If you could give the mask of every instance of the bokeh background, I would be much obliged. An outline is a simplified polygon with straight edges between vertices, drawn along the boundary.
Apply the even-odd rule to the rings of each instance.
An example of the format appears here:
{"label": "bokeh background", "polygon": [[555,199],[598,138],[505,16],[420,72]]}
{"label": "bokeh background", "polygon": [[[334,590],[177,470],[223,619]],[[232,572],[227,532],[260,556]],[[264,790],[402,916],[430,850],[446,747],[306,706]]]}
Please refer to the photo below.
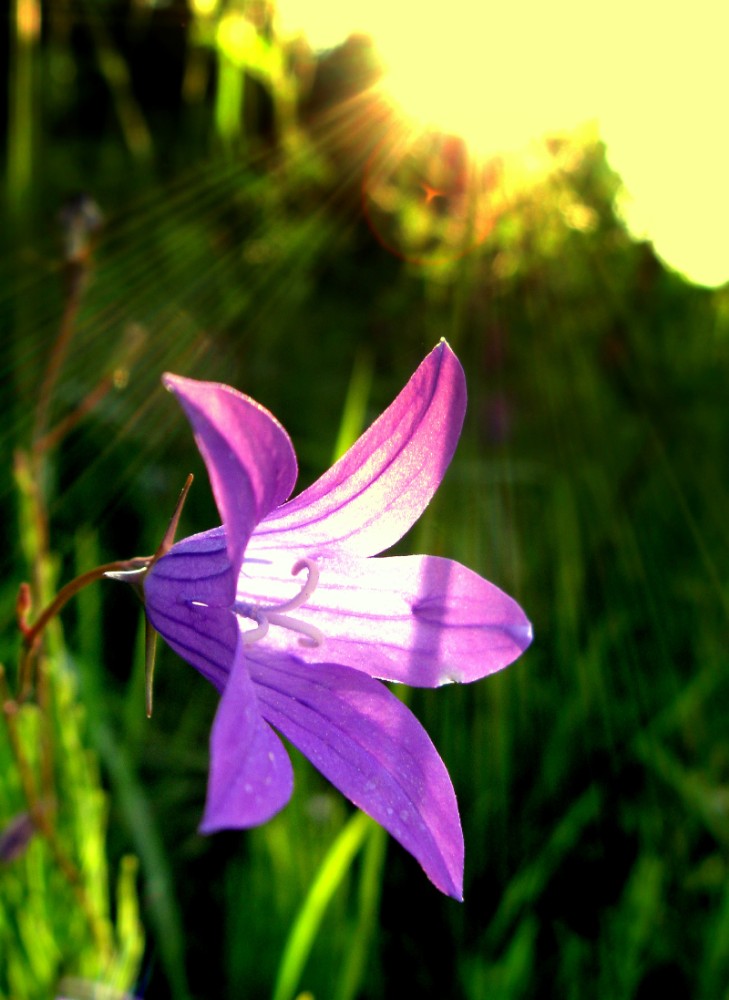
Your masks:
{"label": "bokeh background", "polygon": [[[0,996],[20,1000],[51,997],[258,998],[606,998],[729,997],[729,685],[727,655],[729,264],[725,137],[720,126],[726,101],[723,4],[618,6],[450,4],[277,4],[272,0],[13,0],[3,21],[2,141],[0,582],[6,721],[0,735]],[[181,412],[159,385],[163,370],[231,383],[269,407],[289,430],[299,454],[301,487],[315,479],[390,400],[440,337],[447,337],[466,369],[470,403],[460,447],[439,494],[398,552],[428,551],[459,559],[516,596],[534,622],[535,644],[513,667],[481,683],[408,695],[450,769],[461,806],[467,851],[464,904],[441,897],[406,853],[367,823],[298,756],[293,802],[264,828],[203,838],[196,831],[204,800],[215,691],[167,649],[159,650],[153,719],[144,717],[142,612],[130,589],[108,580],[82,591],[48,630],[36,697],[14,711],[20,638],[15,607],[20,582],[31,582],[34,617],[64,582],[96,565],[156,550],[187,472],[197,475],[181,521],[184,535],[213,525],[216,517],[204,470]]]}

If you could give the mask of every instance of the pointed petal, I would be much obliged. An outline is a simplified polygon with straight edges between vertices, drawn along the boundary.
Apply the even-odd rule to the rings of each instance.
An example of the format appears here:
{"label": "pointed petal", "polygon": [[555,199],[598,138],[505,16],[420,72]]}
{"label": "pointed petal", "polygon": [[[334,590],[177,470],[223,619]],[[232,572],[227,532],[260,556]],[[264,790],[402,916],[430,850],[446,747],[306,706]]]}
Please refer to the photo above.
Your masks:
{"label": "pointed petal", "polygon": [[206,808],[200,831],[206,833],[225,828],[242,828],[264,822],[280,810],[290,797],[293,786],[293,774],[288,756],[279,739],[262,718],[247,668],[240,633],[241,622],[227,607],[206,605],[198,599],[219,597],[220,584],[230,573],[223,531],[216,529],[180,542],[153,566],[145,582],[146,611],[152,625],[178,654],[197,669],[223,693],[211,733],[209,782]]}
{"label": "pointed petal", "polygon": [[276,506],[283,503],[291,493],[296,479],[297,469],[294,451],[286,431],[268,411],[250,398],[225,385],[194,380],[167,374],[163,378],[164,385],[177,396],[191,424],[197,444],[206,465],[216,503],[227,532],[228,553],[232,565],[237,568],[241,565],[245,545],[255,525]]}
{"label": "pointed petal", "polygon": [[442,480],[460,436],[466,405],[465,380],[461,365],[444,340],[424,360],[396,399],[338,462],[314,484],[284,506],[268,515],[255,533],[269,545],[302,549],[332,547],[362,556],[374,555],[393,545],[417,520]]}
{"label": "pointed petal", "polygon": [[[342,556],[316,558],[319,572],[318,587],[294,616],[319,630],[326,638],[318,648],[295,645],[293,634],[282,628],[271,628],[262,646],[290,651],[310,663],[324,659],[351,667],[375,677],[406,683],[411,686],[434,687],[453,682],[471,682],[507,666],[528,647],[532,639],[532,627],[519,605],[499,588],[455,561],[433,556],[385,557],[369,559]],[[238,583],[238,599],[244,603],[271,604],[291,599],[296,587],[291,575],[290,554],[262,550],[253,537]]]}
{"label": "pointed petal", "polygon": [[257,696],[248,671],[243,643],[239,641],[232,670],[218,708],[211,733],[209,782],[205,812],[200,828],[202,834],[224,829],[251,827],[267,821],[287,803],[293,791],[293,770],[288,756],[280,740],[263,719],[260,712]]}
{"label": "pointed petal", "polygon": [[455,795],[448,772],[423,727],[410,712],[384,685],[355,671],[331,663],[306,665],[295,657],[267,652],[255,646],[247,661],[264,717],[298,747],[332,784],[392,834],[420,863],[430,879],[440,890],[457,899],[462,899],[463,840]]}

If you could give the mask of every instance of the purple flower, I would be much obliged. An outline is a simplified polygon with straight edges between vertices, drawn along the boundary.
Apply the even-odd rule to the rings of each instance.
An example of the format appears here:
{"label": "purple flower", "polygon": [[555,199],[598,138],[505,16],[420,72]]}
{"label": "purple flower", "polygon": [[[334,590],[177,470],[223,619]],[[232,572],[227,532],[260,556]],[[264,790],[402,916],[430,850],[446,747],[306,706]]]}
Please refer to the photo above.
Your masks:
{"label": "purple flower", "polygon": [[381,679],[428,687],[475,680],[508,665],[529,645],[533,631],[521,608],[501,590],[455,561],[435,556],[374,557],[400,539],[422,513],[443,478],[460,434],[466,405],[465,378],[457,359],[444,340],[429,354],[393,403],[326,474],[290,501],[298,469],[290,439],[278,421],[258,403],[227,386],[166,375],[163,383],[177,396],[189,420],[208,471],[222,526],[180,541],[152,565],[143,583],[149,621],[171,646],[219,689],[221,698],[211,733],[209,786],[201,831],[254,826],[268,820],[287,803],[293,787],[291,762],[274,729],[293,742],[342,793],[384,827],[416,858],[440,891],[462,898],[463,840],[455,795],[447,770],[422,726]]}

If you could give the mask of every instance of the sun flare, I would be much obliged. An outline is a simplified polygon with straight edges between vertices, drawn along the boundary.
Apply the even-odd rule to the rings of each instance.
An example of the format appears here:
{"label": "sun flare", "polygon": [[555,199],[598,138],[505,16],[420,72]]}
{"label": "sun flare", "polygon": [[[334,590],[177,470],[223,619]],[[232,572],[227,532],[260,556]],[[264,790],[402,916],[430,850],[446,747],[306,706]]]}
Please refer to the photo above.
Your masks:
{"label": "sun flare", "polygon": [[331,47],[351,33],[362,32],[373,37],[384,68],[383,91],[415,128],[463,136],[474,154],[482,158],[522,150],[544,135],[568,132],[589,121],[597,122],[611,164],[623,178],[626,191],[620,206],[627,224],[637,238],[649,238],[667,263],[696,283],[715,285],[729,280],[729,199],[724,195],[729,168],[729,147],[723,127],[727,87],[723,46],[729,34],[729,5],[721,0],[698,0],[691,6],[621,0],[600,7],[568,0],[545,4],[530,0],[509,4],[490,4],[476,0],[455,0],[436,6],[413,0],[353,2],[341,7],[333,18],[331,4],[280,0],[282,21],[305,32],[314,48]]}

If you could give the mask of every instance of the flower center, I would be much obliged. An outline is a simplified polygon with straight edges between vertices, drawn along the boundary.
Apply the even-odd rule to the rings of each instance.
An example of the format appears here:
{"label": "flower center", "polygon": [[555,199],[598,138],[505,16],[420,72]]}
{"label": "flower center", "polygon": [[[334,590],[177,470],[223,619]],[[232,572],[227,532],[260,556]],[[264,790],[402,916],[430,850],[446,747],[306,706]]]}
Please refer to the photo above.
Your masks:
{"label": "flower center", "polygon": [[309,559],[305,558],[296,562],[292,568],[292,575],[296,575],[305,569],[307,573],[307,578],[300,590],[291,600],[278,604],[266,606],[236,602],[233,609],[236,613],[250,619],[256,623],[256,627],[243,633],[243,642],[248,645],[259,641],[266,636],[271,625],[279,626],[300,635],[299,645],[314,647],[321,645],[324,641],[324,636],[319,629],[298,619],[290,617],[288,613],[304,605],[314,592],[318,584],[319,572],[316,563]]}

